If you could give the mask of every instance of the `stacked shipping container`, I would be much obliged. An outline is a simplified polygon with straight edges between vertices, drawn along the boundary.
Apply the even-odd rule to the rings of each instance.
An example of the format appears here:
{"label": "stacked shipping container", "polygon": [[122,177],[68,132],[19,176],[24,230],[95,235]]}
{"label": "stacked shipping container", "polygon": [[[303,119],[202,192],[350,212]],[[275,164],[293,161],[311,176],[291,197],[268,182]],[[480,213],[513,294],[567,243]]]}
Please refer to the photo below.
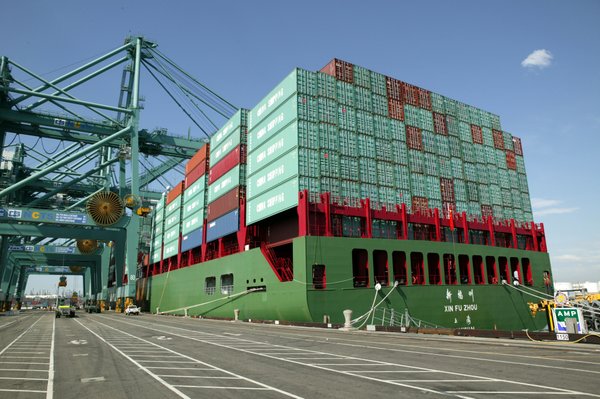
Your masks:
{"label": "stacked shipping container", "polygon": [[[318,201],[318,193],[329,192],[333,202],[344,205],[357,206],[360,200],[369,197],[373,209],[392,208],[397,204],[404,203],[414,212],[437,208],[446,212],[451,209],[477,217],[490,215],[524,221],[532,220],[520,140],[501,130],[499,117],[492,114],[406,83],[339,60],[334,60],[317,73],[296,69],[249,113],[248,163],[248,224],[253,223],[297,205],[297,191],[307,189],[312,199]],[[518,151],[512,141],[518,141]]]}
{"label": "stacked shipping container", "polygon": [[203,238],[203,228],[205,216],[206,192],[206,185],[208,166],[209,145],[205,144],[186,165],[185,189],[183,195],[181,232],[182,236],[181,241],[181,251],[183,252],[201,246]]}
{"label": "stacked shipping container", "polygon": [[164,215],[166,199],[166,194],[164,194],[158,202],[154,210],[153,217],[153,237],[151,245],[151,262],[154,263],[160,262],[162,258],[162,251],[164,227]]}
{"label": "stacked shipping container", "polygon": [[[202,220],[207,219],[206,243],[239,230],[239,210],[243,198],[247,201],[246,224],[252,224],[296,206],[298,202],[298,191],[308,190],[312,201],[319,201],[321,193],[330,192],[332,202],[342,205],[359,206],[361,199],[370,198],[373,209],[392,208],[404,202],[412,213],[437,208],[447,214],[450,209],[476,217],[494,216],[501,219],[532,220],[521,140],[502,130],[498,116],[429,91],[340,60],[335,59],[319,72],[296,69],[250,111],[241,110],[212,137],[210,164],[205,147],[186,166],[186,189],[183,196],[183,251],[202,245]],[[167,200],[163,242],[168,243],[173,234],[169,229],[174,216]],[[376,236],[388,236],[394,227],[376,220],[373,227]],[[356,231],[352,218],[343,221],[343,230]],[[166,244],[163,259],[168,257]]]}
{"label": "stacked shipping container", "polygon": [[208,179],[207,213],[206,211],[207,225],[206,241],[210,242],[239,230],[240,222],[240,206],[245,197],[246,185],[246,157],[247,111],[242,109],[237,112],[210,140],[211,152]]}

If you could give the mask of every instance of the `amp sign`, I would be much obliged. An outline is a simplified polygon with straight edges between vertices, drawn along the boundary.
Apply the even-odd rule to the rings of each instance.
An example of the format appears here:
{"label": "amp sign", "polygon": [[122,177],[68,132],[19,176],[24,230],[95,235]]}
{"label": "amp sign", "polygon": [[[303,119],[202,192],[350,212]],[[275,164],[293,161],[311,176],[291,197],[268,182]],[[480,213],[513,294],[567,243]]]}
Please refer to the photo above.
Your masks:
{"label": "amp sign", "polygon": [[587,327],[583,315],[582,310],[577,308],[562,308],[558,307],[553,309],[553,316],[556,333],[570,333],[583,334],[587,333]]}

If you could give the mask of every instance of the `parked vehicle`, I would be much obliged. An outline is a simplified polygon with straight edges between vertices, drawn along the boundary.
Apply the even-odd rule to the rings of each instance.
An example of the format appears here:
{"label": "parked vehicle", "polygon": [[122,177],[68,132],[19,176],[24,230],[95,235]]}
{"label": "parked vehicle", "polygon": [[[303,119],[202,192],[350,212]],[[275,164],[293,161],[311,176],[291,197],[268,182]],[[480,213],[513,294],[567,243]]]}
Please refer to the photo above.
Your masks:
{"label": "parked vehicle", "polygon": [[128,315],[139,315],[140,313],[140,308],[133,304],[129,304],[131,305],[128,305],[125,311],[125,314]]}

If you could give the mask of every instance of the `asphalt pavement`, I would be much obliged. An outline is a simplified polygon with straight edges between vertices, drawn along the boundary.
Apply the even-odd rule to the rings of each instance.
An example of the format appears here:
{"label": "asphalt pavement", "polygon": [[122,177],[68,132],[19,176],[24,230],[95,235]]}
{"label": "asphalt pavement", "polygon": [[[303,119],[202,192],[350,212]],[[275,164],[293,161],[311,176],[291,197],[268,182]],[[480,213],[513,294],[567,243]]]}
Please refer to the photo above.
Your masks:
{"label": "asphalt pavement", "polygon": [[283,397],[302,398],[403,398],[445,396],[465,398],[513,397],[600,397],[600,347],[596,345],[552,342],[542,342],[357,331],[344,332],[336,330],[152,315],[128,316],[111,312],[100,314],[79,313],[77,317],[55,319],[52,312],[32,311],[15,316],[0,318],[0,397],[15,398],[197,398],[279,398]]}

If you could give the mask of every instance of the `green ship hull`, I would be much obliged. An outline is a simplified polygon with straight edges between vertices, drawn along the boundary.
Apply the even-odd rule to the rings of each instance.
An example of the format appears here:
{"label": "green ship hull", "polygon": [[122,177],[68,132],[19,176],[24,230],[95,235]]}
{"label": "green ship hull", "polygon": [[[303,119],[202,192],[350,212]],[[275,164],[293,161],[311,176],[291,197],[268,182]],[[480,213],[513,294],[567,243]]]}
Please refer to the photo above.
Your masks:
{"label": "green ship hull", "polygon": [[[289,322],[344,323],[343,310],[351,309],[354,317],[367,314],[375,302],[378,317],[401,319],[407,316],[415,323],[444,328],[466,328],[512,330],[542,330],[547,324],[545,312],[531,312],[530,305],[539,302],[540,293],[552,292],[548,278],[551,269],[548,253],[481,245],[409,240],[304,236],[292,239],[293,280],[281,281],[259,247],[254,249],[160,274],[148,278],[145,295],[152,312],[159,312],[218,318],[234,318],[234,311],[239,310],[240,319],[285,321]],[[466,261],[464,265],[445,271],[443,261],[449,256]],[[357,250],[364,256],[365,274],[357,278]],[[515,284],[510,264],[516,265],[522,284]],[[414,262],[422,264],[421,281],[416,281]],[[324,270],[325,277],[315,279],[315,269]],[[432,270],[439,270],[441,276],[432,276]],[[462,276],[468,267],[468,278]],[[381,285],[380,291],[375,288],[378,281]],[[401,283],[394,287],[395,280]]]}

